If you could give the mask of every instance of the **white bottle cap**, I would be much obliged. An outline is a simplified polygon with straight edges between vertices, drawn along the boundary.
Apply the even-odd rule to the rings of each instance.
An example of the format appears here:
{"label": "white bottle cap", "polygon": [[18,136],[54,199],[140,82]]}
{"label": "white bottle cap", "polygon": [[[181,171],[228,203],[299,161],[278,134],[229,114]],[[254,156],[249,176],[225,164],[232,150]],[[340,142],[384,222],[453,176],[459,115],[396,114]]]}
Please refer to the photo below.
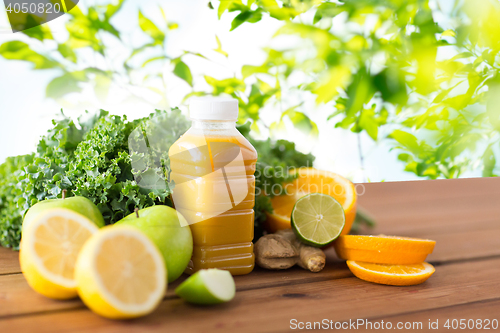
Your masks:
{"label": "white bottle cap", "polygon": [[219,120],[236,121],[238,118],[238,100],[236,99],[224,97],[200,97],[198,98],[191,98],[189,105],[189,118],[196,120]]}

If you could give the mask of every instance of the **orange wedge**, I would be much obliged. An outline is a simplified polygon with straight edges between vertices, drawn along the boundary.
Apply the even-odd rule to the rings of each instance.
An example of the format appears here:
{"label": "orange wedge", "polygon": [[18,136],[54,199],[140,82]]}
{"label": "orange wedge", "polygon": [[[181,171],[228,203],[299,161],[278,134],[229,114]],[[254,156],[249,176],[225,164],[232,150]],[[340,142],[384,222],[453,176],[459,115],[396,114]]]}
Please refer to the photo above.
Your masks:
{"label": "orange wedge", "polygon": [[342,235],[349,233],[356,215],[356,193],[354,184],[345,178],[335,173],[311,168],[298,168],[298,177],[294,182],[284,185],[287,194],[280,196],[274,197],[271,201],[274,210],[274,214],[268,214],[265,227],[267,231],[273,233],[279,230],[291,228],[291,224],[290,220],[292,211],[295,204],[298,199],[310,193],[321,193],[329,195],[335,198],[343,207],[345,214],[345,226],[342,232]]}
{"label": "orange wedge", "polygon": [[334,244],[337,254],[341,259],[358,261],[373,263],[398,265],[417,264],[424,262],[427,256],[432,253],[436,242],[431,240],[390,236],[381,235],[379,236],[363,236],[345,235],[339,237]]}
{"label": "orange wedge", "polygon": [[354,261],[348,260],[347,264],[352,273],[359,278],[366,281],[380,284],[402,286],[406,286],[420,284],[426,281],[435,271],[434,267],[426,262],[410,265],[392,265],[378,264]]}

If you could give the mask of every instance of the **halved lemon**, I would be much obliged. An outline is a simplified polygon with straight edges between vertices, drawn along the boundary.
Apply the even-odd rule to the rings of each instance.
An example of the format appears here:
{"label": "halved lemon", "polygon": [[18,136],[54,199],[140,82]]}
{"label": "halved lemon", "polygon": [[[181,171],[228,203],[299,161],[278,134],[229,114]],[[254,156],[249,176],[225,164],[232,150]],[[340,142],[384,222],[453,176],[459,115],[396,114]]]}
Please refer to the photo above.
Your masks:
{"label": "halved lemon", "polygon": [[352,273],[357,277],[363,280],[375,283],[388,285],[405,286],[420,284],[426,281],[435,271],[435,269],[432,265],[425,262],[419,264],[407,265],[390,265],[360,262],[348,260],[347,264]]}
{"label": "halved lemon", "polygon": [[397,265],[416,264],[424,262],[427,256],[433,252],[436,242],[432,240],[403,237],[379,235],[380,236],[365,236],[345,235],[340,237],[335,241],[334,246],[338,256],[342,259],[383,264],[392,264]]}
{"label": "halved lemon", "polygon": [[74,267],[79,252],[86,240],[98,231],[98,227],[86,217],[70,210],[61,208],[54,208],[46,211],[33,219],[28,227],[23,229],[20,253],[20,263],[22,271],[29,285],[37,292],[48,297],[58,299],[69,299],[77,296],[76,283],[74,279]]}
{"label": "halved lemon", "polygon": [[273,233],[279,230],[291,228],[291,213],[296,202],[302,197],[311,193],[321,193],[329,195],[335,198],[343,207],[345,214],[345,226],[342,232],[342,235],[348,234],[356,216],[356,206],[357,198],[354,184],[345,178],[333,172],[324,171],[313,168],[300,168],[295,171],[298,172],[298,178],[291,183],[282,185],[288,194],[274,197],[271,201],[274,210],[274,214],[268,214],[265,227],[269,232]]}
{"label": "halved lemon", "polygon": [[94,312],[104,317],[112,319],[124,319],[144,316],[154,311],[164,296],[167,285],[165,264],[162,255],[152,241],[143,233],[135,228],[127,226],[110,226],[102,229],[87,241],[78,257],[75,270],[75,278],[77,282],[78,294],[86,305]]}

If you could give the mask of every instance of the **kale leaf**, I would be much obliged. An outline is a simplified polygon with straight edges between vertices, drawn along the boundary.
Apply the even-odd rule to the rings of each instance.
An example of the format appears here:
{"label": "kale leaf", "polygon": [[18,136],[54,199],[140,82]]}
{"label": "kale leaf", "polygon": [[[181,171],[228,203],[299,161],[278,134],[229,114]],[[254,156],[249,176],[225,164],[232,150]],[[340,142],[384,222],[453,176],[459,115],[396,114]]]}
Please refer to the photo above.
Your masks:
{"label": "kale leaf", "polygon": [[[126,117],[110,116],[102,117],[78,146],[76,150],[67,175],[71,183],[70,189],[74,195],[87,197],[95,203],[103,214],[106,223],[113,223],[133,212],[136,207],[140,209],[159,204],[171,205],[169,198],[171,191],[168,185],[167,174],[161,166],[166,166],[168,162],[168,151],[170,147],[189,127],[189,123],[177,108],[169,112],[157,111],[146,118],[130,122],[126,122]],[[146,157],[144,151],[129,150],[129,142],[132,147],[133,142],[140,139],[141,134],[147,139],[153,136],[161,138],[161,144],[150,148]],[[144,185],[143,178],[148,174],[151,169],[157,177],[155,181],[164,183],[164,189],[158,190],[152,190]],[[154,156],[162,161],[160,165],[153,163]],[[141,170],[133,169],[140,164],[144,165]],[[144,163],[136,163],[142,159]]]}
{"label": "kale leaf", "polygon": [[15,202],[17,194],[16,186],[18,177],[23,173],[23,169],[33,161],[33,154],[20,156],[10,157],[0,166],[0,245],[6,247],[17,247],[20,238],[22,219],[22,211]]}
{"label": "kale leaf", "polygon": [[[63,190],[67,190],[69,196],[84,196],[93,201],[103,214],[107,224],[114,223],[135,210],[160,204],[172,206],[170,196],[173,186],[169,181],[170,169],[168,155],[169,148],[189,127],[190,123],[178,109],[167,111],[157,110],[148,117],[128,122],[126,117],[112,116],[104,110],[93,116],[87,114],[75,121],[61,113],[61,117],[53,122],[53,128],[39,141],[35,154],[8,158],[0,167],[0,245],[18,249],[21,235],[22,220],[27,210],[42,200],[60,198]],[[237,127],[241,133],[252,143],[259,153],[256,175],[255,235],[256,239],[262,235],[266,213],[272,213],[270,198],[276,194],[276,186],[293,180],[294,176],[288,173],[289,168],[311,165],[315,157],[297,152],[294,143],[283,140],[273,141],[269,139],[264,141],[253,139],[250,134],[250,124]]]}
{"label": "kale leaf", "polygon": [[61,118],[53,121],[53,128],[40,140],[35,154],[10,158],[0,166],[0,245],[18,249],[21,233],[22,220],[27,210],[42,200],[60,198],[63,190],[68,190],[68,196],[75,195],[85,196],[94,202],[104,215],[106,223],[114,223],[132,212],[136,207],[143,208],[158,204],[169,204],[170,191],[168,187],[161,193],[148,191],[137,184],[133,171],[131,161],[135,157],[133,152],[129,153],[129,136],[135,128],[141,128],[145,131],[154,126],[163,128],[165,143],[163,154],[168,154],[168,147],[188,129],[189,123],[177,108],[170,111],[157,111],[148,117],[129,122],[126,117],[111,116],[105,110],[91,117],[87,114],[75,122],[63,114]]}

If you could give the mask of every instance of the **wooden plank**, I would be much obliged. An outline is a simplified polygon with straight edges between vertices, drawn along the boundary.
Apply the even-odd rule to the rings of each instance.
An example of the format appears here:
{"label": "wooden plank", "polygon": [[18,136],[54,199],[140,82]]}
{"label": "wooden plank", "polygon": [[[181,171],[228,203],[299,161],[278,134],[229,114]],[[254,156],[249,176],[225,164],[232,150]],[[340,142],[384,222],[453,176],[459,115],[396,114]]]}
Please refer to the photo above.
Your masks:
{"label": "wooden plank", "polygon": [[455,232],[454,228],[450,227],[448,233],[434,233],[433,230],[426,232],[425,231],[415,232],[410,231],[398,233],[378,229],[374,234],[380,234],[404,236],[424,238],[435,240],[436,244],[434,252],[427,257],[427,261],[434,263],[445,263],[451,261],[455,261],[493,257],[500,256],[500,224],[496,223],[491,225],[491,229],[472,231],[465,231]]}
{"label": "wooden plank", "polygon": [[[396,205],[391,202],[383,204],[379,202],[374,204],[373,196],[361,198],[360,205],[367,207],[377,220],[377,226],[372,229],[363,228],[361,233],[372,234],[385,234],[435,239],[437,242],[435,252],[427,259],[434,262],[441,262],[493,256],[500,255],[500,248],[497,243],[500,238],[500,194],[494,193],[495,187],[490,184],[499,184],[499,179],[491,178],[486,181],[477,179],[464,181],[428,182],[418,183],[412,181],[385,187],[391,189],[393,197],[405,197],[405,191],[417,187],[422,193],[427,186],[427,196],[425,200],[399,201]],[[456,187],[457,183],[479,184],[471,187],[467,190],[461,190]],[[456,196],[454,192],[472,194],[474,196]],[[383,197],[382,193],[376,193],[376,197]],[[374,186],[382,189],[379,183]],[[485,195],[482,190],[491,193]],[[436,187],[437,182],[443,186]]]}
{"label": "wooden plank", "polygon": [[[379,225],[370,233],[377,234],[386,234],[425,238],[429,238],[437,241],[436,247],[434,253],[427,259],[436,262],[441,262],[452,260],[479,258],[497,255],[500,255],[500,248],[498,245],[498,239],[500,239],[500,223],[495,220],[483,222],[479,221],[473,221],[473,227],[468,227],[468,222],[464,222],[455,226],[451,224],[447,225],[440,225],[440,222],[434,223],[440,227],[421,227],[414,230],[409,230],[403,226],[400,228],[392,226],[385,226],[385,219],[379,219]],[[20,270],[17,252],[6,249],[0,248],[0,255],[2,255],[0,281],[2,274],[9,274],[20,273]],[[273,283],[275,276],[273,271],[268,274],[263,272],[263,276],[267,278],[266,283]],[[311,274],[299,271],[299,275],[293,277],[295,278],[308,278]],[[281,271],[280,278],[284,280],[289,279],[286,273],[283,277]],[[252,281],[258,281],[251,275]],[[261,282],[255,282],[256,285]]]}
{"label": "wooden plank", "polygon": [[[500,256],[500,248],[497,243],[500,238],[500,227],[495,230],[489,230],[474,232],[456,233],[431,235],[437,242],[434,252],[426,260],[435,263],[441,263],[466,259],[482,258],[494,256]],[[249,275],[236,277],[238,291],[281,286],[287,286],[338,279],[353,276],[343,263],[338,260],[332,248],[326,250],[327,256],[327,266],[321,273],[313,274],[297,267],[286,271],[269,271],[258,268]],[[14,315],[36,313],[43,311],[83,307],[83,304],[78,301],[74,302],[62,302],[54,301],[38,295],[29,287],[22,275],[9,276],[0,276],[0,287],[2,298],[8,301],[0,303],[0,318]],[[170,286],[167,297],[173,298],[175,288],[185,277]]]}
{"label": "wooden plank", "polygon": [[11,249],[5,248],[0,247],[0,275],[20,273],[21,271],[19,264],[19,256],[18,252]]}
{"label": "wooden plank", "polygon": [[[489,184],[493,182],[497,184],[499,180],[495,179],[480,180],[454,181],[426,182],[422,184],[415,182],[409,182],[394,184],[386,187],[391,189],[392,198],[400,198],[405,197],[405,191],[417,188],[422,192],[427,192],[426,200],[402,201],[394,204],[390,201],[384,204],[380,202],[374,204],[373,196],[361,198],[360,204],[369,209],[377,221],[377,226],[372,229],[363,228],[362,233],[369,234],[385,234],[434,239],[437,243],[433,254],[427,259],[434,262],[441,262],[486,257],[500,255],[500,248],[497,243],[500,238],[500,194],[480,194],[484,188],[492,193],[496,189]],[[482,186],[472,186],[468,193],[474,190],[475,196],[453,196],[455,192],[464,192],[455,187],[459,183],[465,183],[470,184],[477,183]],[[375,197],[383,197],[383,193],[376,193]],[[382,184],[374,184],[379,190]]]}
{"label": "wooden plank", "polygon": [[496,221],[500,226],[500,196],[477,196],[479,197],[459,198],[438,198],[432,197],[427,201],[422,201],[416,202],[410,201],[403,203],[384,205],[375,205],[370,202],[360,203],[368,212],[374,216],[378,223],[377,228],[372,232],[376,232],[379,230],[401,232],[421,232],[427,230],[430,232],[450,232],[452,227],[459,226],[465,231],[468,226],[475,231],[478,226],[482,228],[482,222],[486,221],[492,223]]}
{"label": "wooden plank", "polygon": [[[393,182],[365,183],[357,184],[357,193],[360,194],[360,201],[369,201],[375,204],[385,204],[388,200],[395,204],[400,202],[415,201],[428,201],[430,197],[438,198],[443,197],[457,198],[462,197],[472,197],[480,195],[492,196],[496,196],[500,195],[500,178],[496,177],[490,178],[472,178],[458,179],[436,180],[423,180],[415,181]],[[363,194],[363,187],[365,190]]]}
{"label": "wooden plank", "polygon": [[[272,324],[275,312],[283,319],[282,309],[287,309],[289,313],[300,313],[315,315],[310,309],[321,307],[320,314],[325,309],[330,309],[337,314],[346,315],[347,310],[357,314],[355,304],[359,302],[375,305],[366,294],[370,294],[384,302],[393,295],[392,290],[406,289],[367,284],[354,278],[345,278],[352,276],[343,264],[336,262],[331,252],[327,268],[319,274],[312,274],[299,269],[294,269],[284,272],[274,272],[258,270],[249,275],[236,278],[239,293],[236,300],[230,304],[213,308],[200,308],[187,305],[173,296],[175,285],[171,287],[159,310],[149,317],[134,321],[131,325],[106,321],[89,313],[80,301],[57,302],[42,297],[31,291],[21,275],[0,276],[0,318],[5,317],[0,323],[0,329],[4,321],[19,327],[35,318],[35,322],[47,322],[52,331],[51,321],[42,318],[55,316],[64,320],[76,321],[76,328],[86,329],[107,327],[111,329],[125,328],[130,331],[142,331],[151,326],[159,330],[166,328],[183,330],[184,326],[194,330],[204,330],[206,325],[212,329],[255,331],[255,320],[247,320],[245,314],[252,313],[252,318],[262,318],[266,329],[289,330],[289,325],[281,329]],[[476,187],[467,179],[468,188],[460,190],[455,181],[367,184],[369,190],[359,201],[376,216],[380,223],[372,233],[395,234],[399,232],[409,236],[434,238],[438,241],[435,253],[428,258],[435,262],[443,262],[500,255],[498,247],[499,230],[498,180],[474,182]],[[6,249],[0,249],[0,275],[19,272],[17,253]],[[436,297],[442,303],[439,294],[451,293],[443,283],[444,290],[437,287],[425,294],[420,303],[431,301]],[[349,289],[364,293],[361,297],[355,296],[356,302],[351,302],[347,294]],[[456,265],[464,265],[468,267],[478,263],[469,262],[438,267],[438,273]],[[336,291],[346,306],[340,308],[329,300],[337,296]],[[484,269],[473,266],[473,270],[482,274],[480,284],[484,282]],[[450,289],[456,283],[453,275],[448,277]],[[422,286],[408,288],[420,288],[433,283],[438,275]],[[471,295],[479,300],[485,294],[481,287],[481,297],[477,294]],[[498,266],[497,258],[481,262],[491,262]],[[411,304],[412,300],[401,300],[400,303]],[[385,293],[377,292],[381,288],[389,288]],[[372,314],[378,316],[385,313],[380,311]],[[364,304],[362,310],[371,314]],[[490,294],[496,294],[497,284]],[[460,284],[458,289],[465,288],[466,284]],[[328,299],[321,301],[324,292]],[[410,306],[406,311],[413,311],[414,307]],[[200,319],[194,324],[192,318]],[[37,313],[37,316],[23,316]],[[421,291],[412,289],[415,294]],[[472,290],[479,287],[472,285]],[[74,330],[70,325],[67,329]],[[194,318],[190,313],[194,311]]]}
{"label": "wooden plank", "polygon": [[[483,331],[473,324],[468,320],[479,321],[484,326],[487,318],[489,321],[489,330],[494,330],[494,328],[499,326],[492,326],[491,321],[496,319],[500,326],[500,300],[493,300],[491,301],[482,301],[436,309],[410,313],[401,315],[379,318],[372,318],[368,320],[372,322],[371,326],[365,322],[365,324],[360,326],[359,331],[370,331],[375,321],[380,322],[383,320],[385,323],[390,322],[392,327],[397,327],[398,323],[408,324],[415,328],[421,326],[424,332],[428,330],[430,323],[432,323],[432,327],[438,327],[432,332],[449,332],[454,330],[444,327],[447,322],[454,327],[459,327],[461,319],[464,319],[464,322],[471,325],[465,329],[458,329],[461,331],[469,331],[474,332]],[[454,318],[458,321],[453,323]]]}
{"label": "wooden plank", "polygon": [[10,275],[0,276],[0,317],[17,314],[21,314],[29,312],[45,312],[55,310],[77,308],[84,306],[79,300],[59,301],[51,300],[33,291],[28,285],[22,274],[16,274],[14,275]]}
{"label": "wooden plank", "polygon": [[[58,311],[72,309],[81,309],[86,307],[78,298],[64,301],[53,300],[38,294],[30,288],[22,274],[0,276],[0,308],[0,319],[11,316],[45,313],[52,311]],[[186,277],[184,277],[172,284],[165,297],[167,299],[175,297],[174,290]]]}
{"label": "wooden plank", "polygon": [[[360,197],[360,204],[369,210],[377,220],[378,224],[374,229],[363,228],[362,233],[369,234],[386,234],[430,238],[437,234],[448,234],[452,232],[465,232],[481,230],[497,229],[500,225],[500,178],[489,178],[487,179],[468,179],[406,182],[382,183],[374,183],[364,184],[368,190],[365,195]],[[19,273],[18,252],[0,247],[0,275],[5,274]],[[456,193],[473,195],[468,197],[456,197]],[[414,196],[424,200],[416,200]],[[401,198],[406,198],[403,202]],[[399,200],[396,204],[395,199]]]}
{"label": "wooden plank", "polygon": [[[393,220],[404,217],[410,217],[414,214],[430,219],[434,216],[443,217],[450,213],[473,213],[478,214],[470,216],[478,216],[482,218],[493,216],[499,218],[500,210],[498,206],[500,202],[500,196],[482,196],[458,198],[440,197],[434,197],[430,196],[428,201],[412,201],[402,202],[395,204],[388,200],[386,205],[376,204],[366,201],[364,205],[362,199],[359,204],[370,211],[369,212],[383,216],[385,218]],[[405,222],[404,219],[399,222]]]}
{"label": "wooden plank", "polygon": [[[495,229],[471,231],[459,232],[455,232],[451,227],[449,233],[441,233],[433,234],[429,232],[416,233],[410,232],[403,233],[381,232],[381,233],[386,234],[415,237],[428,238],[436,241],[434,252],[427,257],[427,261],[434,263],[443,263],[456,261],[486,258],[500,256],[500,225],[496,225]],[[378,231],[374,234],[380,234]]]}
{"label": "wooden plank", "polygon": [[[483,249],[486,244],[482,244],[481,229],[487,240],[491,239],[492,235],[497,235],[500,224],[500,198],[494,197],[480,197],[473,200],[469,198],[436,198],[430,197],[428,201],[400,203],[390,208],[378,205],[367,205],[371,212],[376,217],[378,224],[374,229],[363,229],[363,233],[370,234],[390,234],[395,235],[448,240],[455,237],[449,234],[459,232],[465,233],[472,232],[478,236],[470,239],[479,244],[463,243],[465,235],[456,235],[460,245],[468,246],[478,251],[478,255],[467,253],[467,258],[499,254],[496,246],[490,249]],[[0,248],[0,274],[20,272],[17,252],[7,249]],[[460,252],[454,252],[454,256],[450,257],[446,256],[442,258],[435,257],[431,260],[455,260],[460,257]],[[399,185],[399,189],[404,189],[404,185],[413,186],[410,181]],[[404,193],[400,193],[399,197],[404,196]],[[455,182],[445,182],[450,185]],[[442,247],[440,241],[437,247]],[[495,245],[490,242],[488,245]]]}
{"label": "wooden plank", "polygon": [[422,285],[407,287],[395,287],[372,284],[353,278],[348,278],[295,285],[251,290],[239,292],[233,302],[221,306],[207,307],[191,306],[178,299],[171,299],[163,302],[153,314],[144,318],[126,322],[115,322],[101,318],[86,310],[59,312],[35,316],[7,318],[0,322],[0,329],[19,330],[36,328],[41,332],[75,331],[88,330],[99,332],[120,330],[120,332],[160,331],[179,332],[235,332],[270,332],[290,330],[290,320],[307,321],[320,321],[326,318],[337,321],[361,318],[388,317],[418,311],[424,311],[474,302],[500,299],[500,258],[475,262],[456,263],[440,267],[431,279]]}
{"label": "wooden plank", "polygon": [[[373,233],[395,234],[418,237],[431,238],[437,240],[437,245],[435,251],[428,259],[433,262],[441,262],[477,258],[481,258],[500,255],[500,248],[497,244],[500,237],[500,226],[495,220],[481,223],[476,220],[461,219],[461,228],[454,225],[454,221],[470,211],[476,215],[475,211],[483,212],[492,207],[491,211],[499,210],[493,201],[479,200],[465,210],[456,209],[453,201],[449,201],[448,205],[440,203],[433,206],[425,202],[419,202],[414,208],[415,202],[411,202],[402,208],[378,211],[379,223]],[[350,276],[350,271],[343,269],[339,270],[332,250],[330,250],[328,267],[319,274],[311,274],[300,269],[294,269],[282,272],[274,272],[262,270],[257,270],[250,275],[237,278],[238,290],[249,290],[258,288],[291,285],[302,283],[316,282]],[[26,302],[30,295],[36,295],[29,287],[21,276],[4,280],[16,284],[16,288],[10,289],[7,282],[3,283],[0,275],[0,283],[6,286],[3,297],[12,301],[0,305],[0,316],[35,313],[49,309],[61,309],[74,308],[75,304],[64,302],[56,302],[43,298],[39,298],[33,302]],[[2,262],[2,267],[13,266],[18,266],[17,252],[1,249],[6,259]],[[435,222],[428,216],[441,216],[442,220]],[[27,298],[16,298],[17,293],[25,294]],[[415,222],[420,221],[421,223],[411,223],[408,228],[408,220],[404,216]],[[429,206],[434,208],[435,212],[428,213]],[[391,232],[401,227],[401,233]],[[77,307],[82,307],[82,303],[78,303]],[[464,207],[461,201],[459,207]]]}
{"label": "wooden plank", "polygon": [[372,229],[363,228],[362,233],[371,234],[383,234],[425,238],[436,240],[436,247],[433,254],[427,259],[434,262],[441,262],[495,256],[500,255],[500,246],[498,246],[500,237],[500,196],[479,196],[472,198],[433,198],[429,201],[422,201],[401,203],[392,208],[373,206],[371,211],[377,220],[377,226]]}
{"label": "wooden plank", "polygon": [[[371,228],[364,226],[360,229],[359,234],[371,234],[376,235],[380,234],[406,236],[410,237],[425,238],[435,237],[435,235],[444,234],[475,231],[484,231],[498,229],[500,226],[500,221],[497,219],[489,219],[490,217],[483,219],[478,219],[475,213],[467,214],[451,213],[447,216],[433,216],[432,219],[425,219],[415,214],[404,218],[398,218],[393,221],[386,219],[377,217],[377,227]],[[406,223],[400,223],[403,219]],[[408,224],[414,225],[409,228]]]}
{"label": "wooden plank", "polygon": [[258,267],[249,275],[239,276],[235,277],[238,291],[242,291],[283,286],[292,286],[298,284],[335,280],[353,276],[347,268],[344,262],[338,259],[333,248],[325,250],[327,258],[325,269],[317,273],[312,273],[296,266],[287,270],[277,271],[273,271],[262,269]]}
{"label": "wooden plank", "polygon": [[436,242],[436,246],[433,254],[429,255],[427,261],[438,262],[454,261],[458,260],[482,258],[496,256],[500,256],[500,225],[497,229],[473,231],[460,233],[456,233],[433,235],[432,237]]}
{"label": "wooden plank", "polygon": [[[3,301],[0,304],[0,319],[11,316],[32,314],[50,311],[83,308],[83,303],[78,300],[62,301],[51,300],[38,294],[31,289],[22,274],[0,276],[0,297]],[[238,291],[252,290],[253,289],[292,285],[299,283],[305,283],[323,281],[328,281],[352,276],[352,273],[346,268],[344,263],[338,261],[332,248],[328,252],[327,266],[322,272],[314,274],[297,267],[284,271],[272,271],[256,268],[255,271],[248,275],[235,277]],[[188,277],[184,276],[170,285],[166,295],[166,299],[175,298],[174,289]]]}

